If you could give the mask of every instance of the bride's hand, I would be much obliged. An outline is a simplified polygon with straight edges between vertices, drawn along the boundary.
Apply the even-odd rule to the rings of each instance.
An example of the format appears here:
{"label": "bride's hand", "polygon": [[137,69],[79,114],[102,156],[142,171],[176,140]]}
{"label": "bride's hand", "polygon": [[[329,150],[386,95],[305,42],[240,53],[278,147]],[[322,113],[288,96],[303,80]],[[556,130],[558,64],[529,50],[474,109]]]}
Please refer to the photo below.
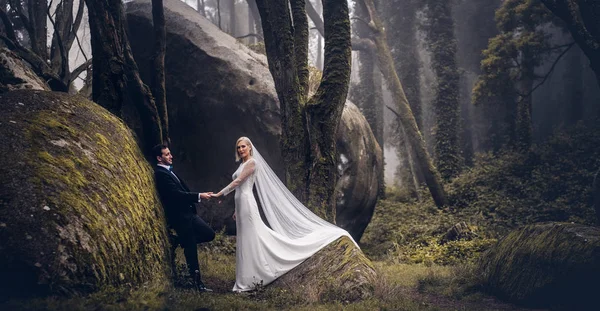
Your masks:
{"label": "bride's hand", "polygon": [[214,194],[216,193],[211,193],[210,196],[216,198],[222,196],[218,193]]}

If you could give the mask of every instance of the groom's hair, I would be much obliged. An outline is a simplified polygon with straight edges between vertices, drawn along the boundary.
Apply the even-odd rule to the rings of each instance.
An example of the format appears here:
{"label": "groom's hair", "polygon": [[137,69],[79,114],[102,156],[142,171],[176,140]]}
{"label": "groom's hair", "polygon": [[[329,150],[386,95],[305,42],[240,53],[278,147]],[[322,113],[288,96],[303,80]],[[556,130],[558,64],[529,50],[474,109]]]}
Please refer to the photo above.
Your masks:
{"label": "groom's hair", "polygon": [[162,155],[162,150],[163,150],[170,147],[166,146],[168,145],[162,144],[158,144],[152,148],[152,157],[153,155],[156,160],[156,157],[161,157]]}

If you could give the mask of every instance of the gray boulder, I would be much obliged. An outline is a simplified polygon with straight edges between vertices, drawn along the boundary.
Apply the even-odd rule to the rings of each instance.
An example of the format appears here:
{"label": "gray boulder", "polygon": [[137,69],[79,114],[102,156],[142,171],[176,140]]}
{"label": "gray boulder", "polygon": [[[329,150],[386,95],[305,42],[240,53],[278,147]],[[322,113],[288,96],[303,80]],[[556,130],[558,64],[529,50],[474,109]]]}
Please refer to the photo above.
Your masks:
{"label": "gray boulder", "polygon": [[372,217],[378,193],[381,168],[383,164],[383,153],[375,138],[367,121],[356,105],[347,101],[343,111],[337,134],[338,166],[339,177],[336,186],[337,197],[336,202],[336,223],[345,229],[358,241],[363,234]]}
{"label": "gray boulder", "polygon": [[[249,136],[277,173],[282,177],[283,165],[279,143],[281,131],[279,105],[274,85],[265,56],[254,52],[232,37],[220,30],[190,7],[178,0],[165,0],[164,4],[167,33],[166,70],[166,84],[172,148],[175,158],[175,169],[193,189],[201,191],[217,191],[229,183],[238,164],[234,162],[234,143],[239,136]],[[374,210],[379,178],[374,177],[379,171],[370,171],[382,165],[381,151],[364,119],[355,108],[353,112],[345,112],[341,122],[338,146],[346,158],[340,169],[341,177],[337,187],[340,192],[338,203],[338,224],[350,231],[358,241]],[[129,33],[132,49],[144,80],[149,82],[152,51],[152,40],[147,40],[146,34],[152,32],[151,0],[137,0],[128,3],[126,8]],[[201,215],[216,228],[226,225],[233,232],[234,223],[231,219],[233,208],[232,196],[228,196],[224,206],[209,206],[200,210]]]}
{"label": "gray boulder", "polygon": [[29,65],[18,56],[16,54],[5,48],[0,48],[0,75],[2,78],[0,85],[0,93],[4,93],[9,91],[22,89],[39,90],[50,90],[49,86],[37,75],[33,71]]}
{"label": "gray boulder", "polygon": [[550,307],[587,310],[597,305],[598,280],[600,280],[600,228],[569,223],[547,223],[529,225],[510,233],[482,256],[479,265],[485,286],[492,292],[512,302],[534,307]]}
{"label": "gray boulder", "polygon": [[153,281],[162,286],[168,284],[168,251],[163,212],[155,190],[152,169],[145,160],[131,132],[122,121],[99,106],[81,97],[44,91],[17,90],[0,95],[0,153],[0,174],[3,179],[0,185],[0,287],[0,295],[21,295],[68,294],[94,291],[107,286],[129,285],[134,286]]}

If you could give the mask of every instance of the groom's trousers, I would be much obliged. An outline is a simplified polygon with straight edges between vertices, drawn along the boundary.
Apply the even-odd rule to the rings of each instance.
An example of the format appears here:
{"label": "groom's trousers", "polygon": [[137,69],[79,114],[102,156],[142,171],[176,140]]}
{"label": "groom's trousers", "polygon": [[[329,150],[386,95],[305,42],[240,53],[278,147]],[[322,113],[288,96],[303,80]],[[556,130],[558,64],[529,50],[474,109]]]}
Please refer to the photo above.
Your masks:
{"label": "groom's trousers", "polygon": [[200,271],[198,261],[197,244],[200,243],[212,241],[215,237],[215,233],[212,228],[197,215],[192,215],[181,220],[174,224],[173,227],[177,233],[179,243],[183,248],[190,275],[193,276],[196,270]]}

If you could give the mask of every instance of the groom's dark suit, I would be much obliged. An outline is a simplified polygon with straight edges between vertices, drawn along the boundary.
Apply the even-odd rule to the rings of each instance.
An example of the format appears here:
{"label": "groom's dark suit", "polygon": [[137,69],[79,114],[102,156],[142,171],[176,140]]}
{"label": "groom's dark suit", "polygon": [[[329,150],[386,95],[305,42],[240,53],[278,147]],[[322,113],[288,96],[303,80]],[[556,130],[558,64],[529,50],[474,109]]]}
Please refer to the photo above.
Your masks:
{"label": "groom's dark suit", "polygon": [[215,236],[215,232],[197,215],[195,205],[198,201],[199,197],[199,192],[191,192],[182,179],[174,174],[166,168],[157,165],[155,168],[155,176],[157,188],[167,219],[168,225],[177,232],[179,242],[183,248],[187,264],[190,271],[190,275],[193,276],[195,271],[199,269],[197,250],[197,243],[208,242],[213,240]]}

